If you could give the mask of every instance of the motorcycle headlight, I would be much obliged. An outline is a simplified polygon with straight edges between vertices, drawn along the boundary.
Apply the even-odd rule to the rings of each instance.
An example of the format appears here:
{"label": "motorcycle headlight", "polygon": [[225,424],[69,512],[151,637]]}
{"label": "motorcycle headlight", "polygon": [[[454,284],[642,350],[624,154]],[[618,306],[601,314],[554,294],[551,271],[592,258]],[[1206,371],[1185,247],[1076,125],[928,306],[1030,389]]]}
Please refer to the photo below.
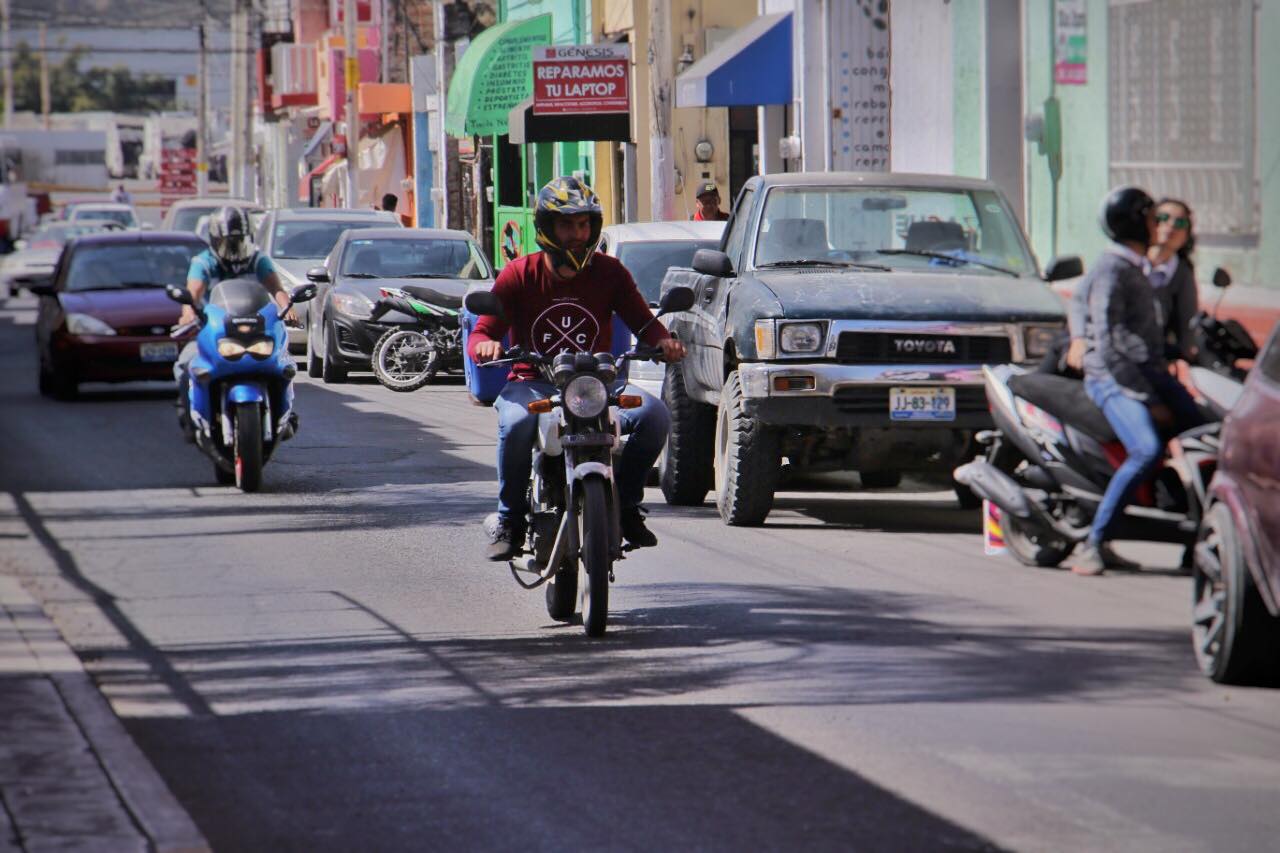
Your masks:
{"label": "motorcycle headlight", "polygon": [[234,360],[238,359],[244,355],[246,351],[244,344],[239,341],[232,338],[223,338],[218,341],[217,350],[220,356],[230,360]]}
{"label": "motorcycle headlight", "polygon": [[779,343],[782,351],[788,353],[808,353],[817,352],[821,346],[823,334],[822,326],[817,323],[789,323],[780,326],[779,337]]}
{"label": "motorcycle headlight", "polygon": [[1028,358],[1042,358],[1047,354],[1055,339],[1063,331],[1062,326],[1027,326],[1024,333],[1025,351]]}
{"label": "motorcycle headlight", "polygon": [[90,315],[79,313],[69,313],[66,318],[68,332],[73,335],[88,335],[113,336],[117,334],[112,327],[100,319]]}
{"label": "motorcycle headlight", "polygon": [[354,293],[340,293],[336,292],[331,294],[331,302],[334,308],[345,315],[358,319],[369,319],[372,315],[373,303],[363,295]]}
{"label": "motorcycle headlight", "polygon": [[271,339],[264,338],[255,341],[246,347],[247,352],[256,358],[262,359],[268,357],[273,353],[275,344]]}
{"label": "motorcycle headlight", "polygon": [[579,418],[587,419],[599,416],[604,410],[608,402],[608,394],[604,383],[594,376],[584,375],[573,379],[567,384],[563,393],[564,404],[570,413]]}

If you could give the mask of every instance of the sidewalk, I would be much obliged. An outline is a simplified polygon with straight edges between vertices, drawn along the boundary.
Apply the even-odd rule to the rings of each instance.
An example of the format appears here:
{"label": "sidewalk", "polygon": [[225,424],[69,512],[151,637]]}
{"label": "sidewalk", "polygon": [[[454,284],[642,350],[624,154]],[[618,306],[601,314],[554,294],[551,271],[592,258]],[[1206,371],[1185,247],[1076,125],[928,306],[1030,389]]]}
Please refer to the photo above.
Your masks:
{"label": "sidewalk", "polygon": [[0,851],[86,850],[93,851],[196,851],[209,849],[196,827],[140,752],[43,610],[13,575],[0,573]]}

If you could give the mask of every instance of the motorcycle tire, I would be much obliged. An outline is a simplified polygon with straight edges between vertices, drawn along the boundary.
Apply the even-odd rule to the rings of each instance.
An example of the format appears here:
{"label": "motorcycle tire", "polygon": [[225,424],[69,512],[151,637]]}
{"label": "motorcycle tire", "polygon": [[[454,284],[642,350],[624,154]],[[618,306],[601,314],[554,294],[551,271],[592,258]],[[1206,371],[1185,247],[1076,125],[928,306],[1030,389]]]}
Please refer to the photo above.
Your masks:
{"label": "motorcycle tire", "polygon": [[585,633],[591,637],[603,637],[607,626],[609,599],[609,578],[611,571],[609,536],[611,526],[604,479],[592,475],[582,482],[582,496],[579,520],[581,527],[581,553],[585,583],[583,594],[583,624]]}
{"label": "motorcycle tire", "polygon": [[374,374],[380,384],[389,389],[398,392],[409,392],[419,389],[432,381],[438,371],[439,358],[434,352],[426,356],[419,368],[406,370],[395,364],[396,348],[411,345],[431,344],[429,339],[419,331],[404,329],[390,329],[379,338],[373,349],[371,361]]}
{"label": "motorcycle tire", "polygon": [[261,488],[264,460],[262,430],[262,414],[260,406],[255,403],[237,405],[234,416],[234,448],[235,484],[242,491],[248,493],[256,492]]}
{"label": "motorcycle tire", "polygon": [[1002,520],[1004,539],[1009,552],[1024,566],[1047,568],[1057,567],[1074,550],[1074,543],[1065,540],[1050,532],[1045,532],[1032,527],[1015,517],[1005,514]]}
{"label": "motorcycle tire", "polygon": [[548,614],[553,620],[560,622],[570,622],[576,612],[578,591],[578,567],[576,561],[567,558],[562,562],[560,570],[545,584],[546,605]]}

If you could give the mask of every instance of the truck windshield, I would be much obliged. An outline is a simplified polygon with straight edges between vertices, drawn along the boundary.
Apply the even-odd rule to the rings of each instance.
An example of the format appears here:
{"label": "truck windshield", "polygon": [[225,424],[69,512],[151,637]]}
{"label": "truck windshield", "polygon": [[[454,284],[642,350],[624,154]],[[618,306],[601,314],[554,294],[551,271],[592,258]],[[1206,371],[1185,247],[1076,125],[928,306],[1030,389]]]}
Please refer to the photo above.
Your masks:
{"label": "truck windshield", "polygon": [[893,270],[990,275],[1036,275],[1036,267],[1021,238],[1019,227],[994,191],[935,188],[861,187],[776,187],[768,191],[754,254],[756,267],[785,266],[791,263],[812,265],[813,261],[873,262]]}

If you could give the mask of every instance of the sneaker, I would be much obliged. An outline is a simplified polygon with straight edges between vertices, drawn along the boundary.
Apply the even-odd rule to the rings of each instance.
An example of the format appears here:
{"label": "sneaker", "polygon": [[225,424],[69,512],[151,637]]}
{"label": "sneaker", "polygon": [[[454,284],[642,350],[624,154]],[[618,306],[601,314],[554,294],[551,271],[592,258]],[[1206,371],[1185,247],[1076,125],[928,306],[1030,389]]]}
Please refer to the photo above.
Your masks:
{"label": "sneaker", "polygon": [[634,548],[655,547],[658,541],[656,536],[647,527],[645,523],[642,508],[635,507],[622,510],[620,519],[621,531],[624,541]]}
{"label": "sneaker", "polygon": [[1128,571],[1137,571],[1142,568],[1141,564],[1127,559],[1121,556],[1114,551],[1108,543],[1104,542],[1097,546],[1097,550],[1102,558],[1106,568]]}
{"label": "sneaker", "polygon": [[1074,574],[1085,576],[1095,576],[1103,574],[1107,565],[1105,559],[1098,546],[1085,542],[1078,546],[1069,561],[1069,567]]}
{"label": "sneaker", "polygon": [[486,558],[491,561],[502,561],[509,560],[521,553],[524,537],[523,526],[505,517],[499,516],[494,524],[490,533],[490,543],[486,548]]}

